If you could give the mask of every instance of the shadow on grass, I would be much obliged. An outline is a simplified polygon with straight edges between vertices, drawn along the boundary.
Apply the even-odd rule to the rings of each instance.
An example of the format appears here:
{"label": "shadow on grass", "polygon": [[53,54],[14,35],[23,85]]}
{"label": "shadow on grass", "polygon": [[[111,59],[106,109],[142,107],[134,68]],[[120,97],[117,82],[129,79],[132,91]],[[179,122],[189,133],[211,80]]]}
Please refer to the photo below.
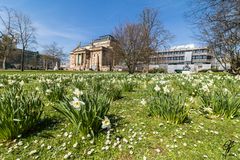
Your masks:
{"label": "shadow on grass", "polygon": [[117,101],[122,99],[126,97],[127,96],[120,95],[122,96],[114,97],[113,96],[113,101]]}
{"label": "shadow on grass", "polygon": [[54,116],[52,117],[46,117],[44,118],[35,125],[36,126],[28,130],[24,133],[23,134],[22,138],[25,138],[37,135],[38,136],[45,138],[52,138],[56,137],[54,136],[50,133],[48,131],[54,130],[56,126],[57,123],[58,125],[61,121],[60,119]]}

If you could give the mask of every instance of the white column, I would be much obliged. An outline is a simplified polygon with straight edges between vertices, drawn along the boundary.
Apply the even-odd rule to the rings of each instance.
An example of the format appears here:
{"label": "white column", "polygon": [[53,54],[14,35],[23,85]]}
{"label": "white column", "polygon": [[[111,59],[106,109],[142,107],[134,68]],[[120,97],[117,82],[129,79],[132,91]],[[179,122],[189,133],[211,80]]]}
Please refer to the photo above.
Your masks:
{"label": "white column", "polygon": [[78,64],[78,55],[79,54],[75,55],[75,66],[79,65]]}

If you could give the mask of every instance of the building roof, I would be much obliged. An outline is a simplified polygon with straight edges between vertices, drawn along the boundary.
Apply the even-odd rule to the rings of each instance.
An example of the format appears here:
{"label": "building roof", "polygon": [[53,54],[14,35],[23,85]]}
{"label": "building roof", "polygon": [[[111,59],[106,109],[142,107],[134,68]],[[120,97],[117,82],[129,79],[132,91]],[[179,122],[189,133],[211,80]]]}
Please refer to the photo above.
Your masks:
{"label": "building roof", "polygon": [[[92,43],[82,46],[80,44],[69,53],[72,54],[77,50],[79,49],[88,50],[87,47],[91,47],[93,44],[93,43],[98,42],[109,40],[114,40],[114,37],[113,36],[109,34],[109,35],[98,36],[100,37],[92,41]],[[88,49],[91,50],[91,49],[92,48]],[[100,49],[99,47],[98,49]]]}
{"label": "building roof", "polygon": [[172,52],[176,51],[174,52],[183,51],[191,51],[195,50],[208,49],[207,47],[197,47],[193,46],[195,47],[191,46],[192,47],[188,46],[190,47],[178,46],[180,47],[173,47],[169,49],[157,51],[160,52]]}
{"label": "building roof", "polygon": [[101,36],[97,39],[94,40],[93,43],[96,42],[98,42],[108,40],[112,40],[115,38],[111,35],[104,35],[102,36]]}

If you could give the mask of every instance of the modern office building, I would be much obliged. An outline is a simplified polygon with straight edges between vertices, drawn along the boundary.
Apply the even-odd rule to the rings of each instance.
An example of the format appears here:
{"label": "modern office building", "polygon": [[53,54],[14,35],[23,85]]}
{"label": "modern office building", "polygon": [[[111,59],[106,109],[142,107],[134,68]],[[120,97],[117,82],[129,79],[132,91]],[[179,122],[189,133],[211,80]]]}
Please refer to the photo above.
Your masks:
{"label": "modern office building", "polygon": [[213,54],[209,53],[208,49],[205,47],[200,48],[196,47],[193,45],[182,45],[184,46],[180,46],[174,47],[168,50],[160,51],[156,54],[150,57],[150,68],[164,68],[170,73],[177,72],[175,71],[182,70],[188,70],[192,71],[197,72],[201,70],[210,69],[213,67],[216,67],[217,64]]}

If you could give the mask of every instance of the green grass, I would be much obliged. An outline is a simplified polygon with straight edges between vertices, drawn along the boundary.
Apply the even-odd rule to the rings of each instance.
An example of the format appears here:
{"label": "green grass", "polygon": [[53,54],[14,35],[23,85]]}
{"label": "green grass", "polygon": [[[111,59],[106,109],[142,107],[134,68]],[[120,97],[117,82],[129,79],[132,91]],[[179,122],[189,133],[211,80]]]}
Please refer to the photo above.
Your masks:
{"label": "green grass", "polygon": [[[240,121],[239,117],[230,120],[219,118],[209,119],[199,113],[198,109],[191,109],[190,114],[191,122],[182,124],[172,124],[167,122],[159,117],[152,117],[148,115],[148,107],[141,104],[142,98],[148,99],[147,91],[144,89],[137,88],[132,92],[124,92],[122,98],[113,102],[111,106],[108,114],[113,125],[113,129],[110,133],[109,139],[112,143],[108,145],[105,144],[108,136],[108,132],[102,132],[95,140],[93,144],[91,142],[92,138],[85,137],[85,139],[73,134],[73,129],[69,122],[53,109],[50,105],[57,105],[45,99],[45,105],[44,120],[32,132],[25,136],[16,139],[12,141],[0,141],[0,159],[58,159],[63,159],[66,154],[71,152],[69,159],[117,159],[121,160],[144,159],[144,157],[154,160],[171,159],[185,160],[188,159],[198,160],[205,159],[218,160],[223,159],[223,145],[229,140],[233,140],[235,143],[226,159],[233,160],[240,159]],[[32,89],[41,85],[34,81],[25,85],[27,89]],[[122,146],[119,150],[119,145],[114,148],[112,147],[116,141],[118,137]],[[106,151],[101,148],[106,146],[110,146]],[[88,153],[91,149],[95,150],[89,155]],[[43,72],[33,72],[35,73],[41,75]],[[72,147],[76,142],[78,143],[76,147]],[[27,74],[32,74],[32,72],[23,72]],[[65,74],[65,72],[56,72],[57,73]],[[81,72],[69,72],[72,73],[83,73]],[[51,74],[55,74],[55,72],[50,72]],[[126,144],[125,139],[128,141]],[[8,72],[7,74],[12,74]]]}
{"label": "green grass", "polygon": [[17,70],[0,70],[0,74],[20,74],[24,75],[25,74],[81,74],[98,73],[109,73],[122,74],[124,74],[128,72],[123,72],[111,71],[113,72],[109,71],[108,72],[102,71],[80,71],[64,70],[55,71],[51,70],[26,70],[22,72],[23,71]]}

